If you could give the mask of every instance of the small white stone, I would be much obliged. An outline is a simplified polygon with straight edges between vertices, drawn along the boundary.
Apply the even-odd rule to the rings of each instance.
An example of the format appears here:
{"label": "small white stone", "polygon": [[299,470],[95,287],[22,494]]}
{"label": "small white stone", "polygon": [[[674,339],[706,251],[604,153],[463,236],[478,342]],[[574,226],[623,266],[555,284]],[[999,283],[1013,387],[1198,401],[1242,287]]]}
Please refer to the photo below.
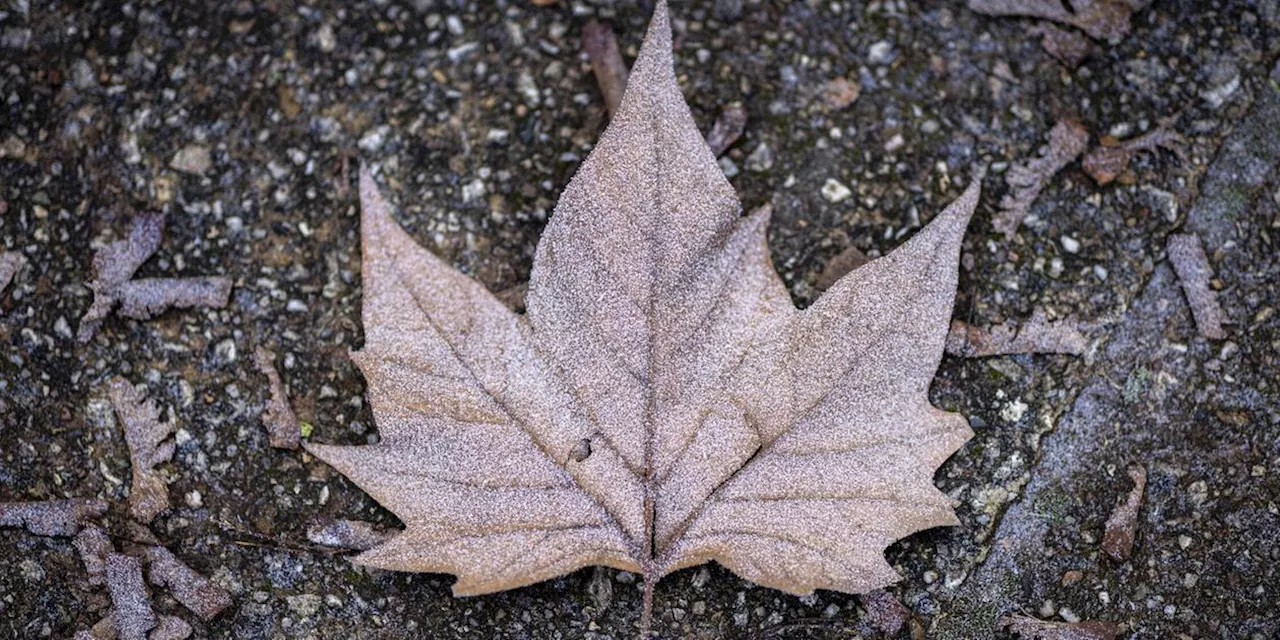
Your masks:
{"label": "small white stone", "polygon": [[1078,253],[1080,249],[1080,242],[1076,239],[1066,235],[1062,236],[1060,241],[1064,251],[1074,254]]}
{"label": "small white stone", "polygon": [[886,40],[883,40],[872,44],[868,51],[868,62],[877,65],[886,65],[893,61],[895,57],[892,44]]}
{"label": "small white stone", "polygon": [[843,184],[836,180],[828,178],[821,189],[821,194],[828,202],[837,203],[843,201],[852,196],[852,191]]}
{"label": "small white stone", "polygon": [[202,494],[197,490],[192,490],[185,495],[185,502],[189,508],[201,508],[203,503],[202,498]]}

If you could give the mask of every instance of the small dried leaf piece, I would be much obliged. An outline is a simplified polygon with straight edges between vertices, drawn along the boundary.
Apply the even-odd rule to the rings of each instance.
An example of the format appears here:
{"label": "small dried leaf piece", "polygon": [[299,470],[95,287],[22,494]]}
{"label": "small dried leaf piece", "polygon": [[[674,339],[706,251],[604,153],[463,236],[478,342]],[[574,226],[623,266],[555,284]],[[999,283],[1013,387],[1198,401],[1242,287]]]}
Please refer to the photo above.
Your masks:
{"label": "small dried leaf piece", "polygon": [[170,437],[174,431],[174,424],[159,422],[160,410],[130,383],[122,378],[115,378],[110,382],[109,397],[124,431],[126,442],[130,451],[132,478],[129,507],[131,517],[144,524],[150,523],[155,516],[169,507],[169,498],[166,483],[155,467],[171,459],[175,449],[174,441]]}
{"label": "small dried leaf piece", "polygon": [[905,623],[910,619],[911,613],[896,597],[884,590],[876,590],[859,596],[859,600],[866,611],[868,621],[873,628],[887,638],[895,638]]}
{"label": "small dried leaf piece", "polygon": [[970,9],[987,15],[1029,17],[1045,19],[1078,28],[1097,40],[1118,41],[1131,31],[1131,15],[1148,4],[1151,0],[969,0],[968,5]]}
{"label": "small dried leaf piece", "polygon": [[144,550],[149,563],[148,577],[152,584],[168,588],[176,600],[207,622],[233,603],[231,596],[227,591],[190,568],[165,548],[160,546],[148,546]]}
{"label": "small dried leaf piece", "polygon": [[927,392],[942,355],[956,288],[961,240],[979,197],[981,171],[961,197],[898,249],[851,272],[806,310],[797,310],[769,258],[766,236],[768,208],[746,216],[686,106],[674,75],[667,5],[660,0],[619,111],[560,199],[536,249],[525,316],[514,314],[481,285],[419,246],[392,220],[391,209],[368,171],[361,171],[364,349],[351,355],[365,375],[381,441],[371,446],[305,445],[400,517],[407,529],[354,561],[383,569],[454,573],[456,595],[484,594],[537,582],[599,564],[642,574],[648,602],[654,582],[671,572],[714,560],[753,582],[800,595],[821,588],[857,594],[899,580],[882,553],[889,544],[918,530],[957,523],[949,498],[932,484],[935,469],[972,435],[964,418],[932,407]]}
{"label": "small dried leaf piece", "polygon": [[1030,353],[1043,353],[1080,355],[1088,346],[1088,339],[1079,329],[1076,322],[1070,319],[1049,321],[1041,308],[1033,312],[1032,317],[1020,326],[1010,321],[984,329],[958,320],[953,320],[946,344],[946,353],[953,356],[971,358]]}
{"label": "small dried leaf piece", "polygon": [[1128,469],[1128,474],[1135,484],[1128,495],[1120,499],[1106,522],[1102,548],[1114,560],[1124,562],[1131,554],[1135,540],[1139,513],[1143,499],[1147,476],[1146,469],[1138,464]]}
{"label": "small dried leaf piece", "polygon": [[1059,28],[1049,23],[1040,23],[1028,30],[1028,34],[1041,36],[1041,44],[1044,49],[1066,67],[1074,69],[1080,65],[1095,49],[1093,42],[1076,31]]}
{"label": "small dried leaf piece", "polygon": [[1011,191],[1000,202],[1001,210],[992,223],[995,230],[1004,234],[1006,240],[1012,240],[1023,219],[1029,214],[1031,206],[1052,177],[1085,151],[1088,141],[1088,131],[1080,124],[1069,120],[1057,122],[1048,135],[1048,144],[1039,157],[1015,164],[1006,173],[1006,181]]}
{"label": "small dried leaf piece", "polygon": [[148,640],[184,640],[192,635],[193,629],[189,624],[180,618],[174,616],[164,615],[159,616],[157,625],[150,633]]}
{"label": "small dried leaf piece", "polygon": [[270,447],[284,449],[297,449],[300,444],[300,424],[291,407],[279,374],[274,365],[275,354],[259,346],[254,353],[254,362],[259,371],[268,378],[270,399],[263,415],[263,422],[268,431]]}
{"label": "small dried leaf piece", "polygon": [[1195,323],[1201,335],[1211,340],[1221,340],[1227,338],[1223,326],[1228,320],[1219,305],[1215,291],[1209,287],[1213,272],[1198,236],[1194,234],[1174,234],[1169,237],[1167,248],[1168,256],[1178,276],[1192,312]]}
{"label": "small dried leaf piece", "polygon": [[310,527],[307,531],[307,538],[312,543],[329,547],[365,551],[390,540],[395,534],[375,527],[372,523],[361,521],[338,519],[327,523]]}
{"label": "small dried leaf piece", "polygon": [[719,157],[733,145],[743,133],[748,119],[748,112],[740,102],[735,102],[727,105],[723,108],[719,117],[706,137],[706,142],[715,157]]}
{"label": "small dried leaf piece", "polygon": [[10,283],[12,279],[25,263],[25,258],[21,253],[14,251],[0,252],[0,293],[3,293]]}
{"label": "small dried leaf piece", "polygon": [[1025,640],[1115,640],[1119,632],[1118,625],[1103,621],[1084,621],[1073,623],[1044,621],[1024,616],[1007,616],[1001,619],[999,625],[1018,635]]}
{"label": "small dried leaf piece", "polygon": [[143,579],[141,565],[138,559],[125,554],[111,553],[106,558],[106,570],[107,582],[114,608],[116,627],[120,640],[147,640],[148,633],[157,623]]}
{"label": "small dried leaf piece", "polygon": [[129,237],[112,243],[95,253],[93,264],[96,276],[89,286],[94,292],[94,302],[82,318],[77,337],[80,342],[88,342],[116,305],[121,304],[120,314],[126,317],[142,320],[150,318],[171,307],[186,308],[200,306],[217,307],[226,306],[232,283],[228,278],[216,277],[131,279],[138,268],[150,258],[159,247],[164,225],[164,214],[157,212],[141,213],[134,218]]}
{"label": "small dried leaf piece", "polygon": [[88,575],[88,585],[100,585],[105,583],[105,561],[108,554],[115,552],[115,548],[111,540],[102,529],[94,525],[88,525],[74,538],[73,543],[79,553]]}
{"label": "small dried leaf piece", "polygon": [[74,640],[117,640],[118,635],[114,613],[109,613],[98,621],[91,629],[78,631],[74,637]]}
{"label": "small dried leaf piece", "polygon": [[1161,126],[1145,134],[1123,142],[1117,142],[1109,138],[1104,138],[1101,145],[1086,155],[1082,161],[1082,168],[1100,185],[1108,184],[1125,173],[1132,158],[1139,151],[1154,151],[1163,148],[1173,152],[1182,160],[1186,159],[1183,138],[1173,129]]}
{"label": "small dried leaf piece", "polygon": [[107,503],[99,499],[67,499],[36,502],[18,502],[0,503],[0,527],[25,527],[31,534],[45,536],[75,536],[86,521],[103,517],[107,510]]}
{"label": "small dried leaf piece", "polygon": [[621,103],[628,80],[628,67],[623,59],[614,33],[611,27],[592,18],[583,28],[582,45],[589,58],[596,80],[611,118],[616,113]]}

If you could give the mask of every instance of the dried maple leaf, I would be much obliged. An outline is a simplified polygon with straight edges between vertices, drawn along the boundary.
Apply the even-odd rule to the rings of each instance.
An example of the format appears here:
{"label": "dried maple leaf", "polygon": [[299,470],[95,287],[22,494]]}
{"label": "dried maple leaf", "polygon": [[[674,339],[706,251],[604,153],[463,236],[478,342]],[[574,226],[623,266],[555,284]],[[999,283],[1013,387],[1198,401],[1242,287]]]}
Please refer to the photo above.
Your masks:
{"label": "dried maple leaf", "polygon": [[159,422],[159,409],[130,383],[122,378],[115,378],[110,382],[109,397],[124,431],[126,442],[130,451],[132,480],[129,501],[130,516],[145,524],[150,522],[155,516],[169,507],[169,497],[166,483],[163,478],[154,468],[172,457],[176,445],[170,437],[174,431],[174,424]]}
{"label": "dried maple leaf", "polygon": [[646,625],[655,581],[671,572],[714,560],[753,582],[797,594],[823,589],[862,593],[899,579],[882,555],[886,546],[918,530],[957,523],[948,498],[931,483],[935,469],[972,435],[964,418],[931,407],[926,393],[941,357],[957,283],[960,241],[979,196],[979,180],[915,237],[887,256],[854,270],[805,311],[797,310],[771,264],[765,237],[768,209],[745,216],[698,130],[676,84],[665,2],[659,2],[619,112],[562,196],[537,248],[524,316],[513,313],[483,287],[420,247],[391,218],[390,209],[367,170],[361,176],[365,347],[351,356],[365,374],[381,441],[373,446],[306,446],[400,517],[407,529],[355,559],[362,564],[395,570],[454,573],[456,595],[484,594],[534,583],[595,564],[643,574]]}

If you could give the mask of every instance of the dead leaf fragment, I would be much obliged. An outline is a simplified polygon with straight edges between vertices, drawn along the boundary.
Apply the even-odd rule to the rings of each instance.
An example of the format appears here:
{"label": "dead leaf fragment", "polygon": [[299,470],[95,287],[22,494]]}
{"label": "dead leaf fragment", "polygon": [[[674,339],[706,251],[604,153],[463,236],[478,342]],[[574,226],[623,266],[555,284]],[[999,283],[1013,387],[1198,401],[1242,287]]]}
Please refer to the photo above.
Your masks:
{"label": "dead leaf fragment", "polygon": [[628,80],[628,67],[623,59],[614,33],[611,27],[592,18],[583,28],[582,39],[583,50],[587,53],[594,74],[611,118],[618,111]]}
{"label": "dead leaf fragment", "polygon": [[21,253],[14,251],[8,251],[6,252],[0,252],[0,293],[3,293],[17,273],[25,263],[25,259]]}
{"label": "dead leaf fragment", "polygon": [[90,308],[81,319],[77,337],[80,342],[87,342],[118,303],[121,304],[120,315],[141,320],[152,317],[171,307],[186,308],[199,306],[220,307],[227,305],[232,281],[222,277],[166,278],[131,279],[137,269],[151,257],[159,247],[164,225],[164,213],[150,212],[135,216],[128,238],[113,242],[95,253],[93,263],[96,277],[89,285],[94,294],[94,300]]}
{"label": "dead leaf fragment", "polygon": [[99,499],[67,499],[36,502],[14,502],[0,503],[0,527],[25,527],[31,534],[43,536],[75,536],[87,520],[101,518],[107,512],[107,503]]}
{"label": "dead leaf fragment", "polygon": [[1173,129],[1161,126],[1145,134],[1124,142],[1117,142],[1108,138],[1104,138],[1101,145],[1086,155],[1082,161],[1082,168],[1100,185],[1108,184],[1125,173],[1132,158],[1139,151],[1155,151],[1162,148],[1174,152],[1180,159],[1185,160],[1185,150],[1182,137]]}
{"label": "dead leaf fragment", "polygon": [[106,558],[106,576],[114,611],[117,632],[120,640],[147,640],[148,632],[155,627],[157,623],[143,579],[141,565],[138,559],[125,554],[111,553]]}
{"label": "dead leaf fragment", "polygon": [[1227,338],[1223,325],[1228,321],[1218,302],[1216,292],[1209,287],[1213,272],[1198,236],[1194,234],[1174,234],[1169,237],[1167,248],[1168,256],[1178,276],[1190,307],[1199,333],[1207,339],[1220,340]]}
{"label": "dead leaf fragment", "polygon": [[74,637],[74,640],[116,640],[118,635],[114,613],[109,613],[93,625],[91,629],[78,631]]}
{"label": "dead leaf fragment", "polygon": [[1074,69],[1080,65],[1095,49],[1093,43],[1086,37],[1075,31],[1060,28],[1048,23],[1040,23],[1028,30],[1028,34],[1041,36],[1041,44],[1044,49],[1066,67]]}
{"label": "dead leaf fragment", "polygon": [[1042,309],[1036,309],[1031,318],[1020,325],[1011,321],[985,328],[975,326],[959,320],[953,320],[946,344],[946,353],[953,356],[971,358],[1032,353],[1081,355],[1087,348],[1089,341],[1072,319],[1049,321]]}
{"label": "dead leaf fragment", "polygon": [[1103,621],[1084,621],[1073,623],[1044,621],[1024,616],[1007,616],[1001,619],[999,626],[1019,635],[1023,640],[1114,640],[1120,631],[1116,624]]}
{"label": "dead leaf fragment", "polygon": [[263,415],[263,422],[268,431],[270,447],[295,450],[299,447],[301,430],[299,422],[291,407],[281,379],[274,365],[275,354],[259,346],[254,353],[254,364],[262,374],[268,378],[270,399]]}
{"label": "dead leaf fragment", "polygon": [[883,590],[877,590],[859,596],[859,600],[866,611],[868,621],[874,629],[880,632],[887,638],[893,638],[897,636],[902,627],[910,618],[911,614],[910,610],[891,594]]}
{"label": "dead leaf fragment", "polygon": [[191,636],[193,629],[187,622],[175,616],[163,615],[159,615],[157,624],[148,637],[148,640],[183,640]]}
{"label": "dead leaf fragment", "polygon": [[423,249],[392,220],[390,208],[367,169],[361,172],[364,349],[351,355],[366,377],[380,442],[366,447],[304,445],[400,517],[407,529],[354,559],[358,563],[394,570],[454,573],[456,595],[482,594],[531,584],[595,564],[640,573],[649,603],[654,582],[673,571],[714,560],[755,583],[801,595],[818,588],[858,593],[899,579],[882,555],[886,545],[917,530],[957,523],[948,498],[931,482],[935,469],[972,435],[964,418],[932,407],[926,393],[941,358],[956,288],[961,238],[978,200],[980,180],[899,249],[852,272],[806,310],[797,310],[770,261],[766,240],[767,208],[746,216],[698,129],[675,81],[666,3],[660,0],[619,111],[562,196],[538,244],[524,316],[513,313],[481,285]]}
{"label": "dead leaf fragment", "polygon": [[339,519],[307,528],[307,539],[314,544],[341,549],[347,549],[365,551],[390,540],[395,533],[379,529],[372,523],[361,521]]}
{"label": "dead leaf fragment", "polygon": [[968,7],[972,10],[989,15],[1041,18],[1078,28],[1097,40],[1118,41],[1131,31],[1131,15],[1148,4],[1150,0],[1050,0],[969,0]]}
{"label": "dead leaf fragment", "polygon": [[129,499],[129,509],[131,517],[144,524],[150,523],[155,516],[169,507],[169,497],[165,480],[154,468],[171,459],[175,449],[175,443],[170,437],[174,431],[174,424],[159,422],[159,409],[130,383],[122,378],[114,378],[109,385],[109,397],[124,431],[126,442],[130,451],[132,481]]}
{"label": "dead leaf fragment", "polygon": [[744,131],[748,118],[748,113],[742,103],[734,102],[725,106],[706,137],[706,142],[714,156],[718,157],[737,141]]}
{"label": "dead leaf fragment", "polygon": [[152,584],[168,588],[176,600],[206,621],[210,620],[232,603],[232,598],[227,591],[190,568],[167,549],[160,546],[149,546],[144,549],[148,562],[148,578]]}
{"label": "dead leaf fragment", "polygon": [[1001,201],[999,211],[992,223],[995,230],[1003,234],[1006,240],[1012,240],[1023,219],[1030,213],[1030,208],[1049,181],[1055,175],[1084,152],[1088,142],[1088,132],[1081,124],[1068,120],[1057,122],[1049,133],[1047,146],[1038,157],[1015,164],[1007,171],[1006,178],[1010,191]]}
{"label": "dead leaf fragment", "polygon": [[102,529],[94,525],[88,525],[81,530],[72,541],[79,554],[85,566],[89,585],[98,585],[105,584],[105,561],[108,554],[115,552],[114,546],[110,539]]}
{"label": "dead leaf fragment", "polygon": [[1136,534],[1139,513],[1143,499],[1147,476],[1146,469],[1138,464],[1128,469],[1128,474],[1135,484],[1127,496],[1120,499],[1106,522],[1104,535],[1101,547],[1114,560],[1123,562],[1128,559],[1132,551]]}

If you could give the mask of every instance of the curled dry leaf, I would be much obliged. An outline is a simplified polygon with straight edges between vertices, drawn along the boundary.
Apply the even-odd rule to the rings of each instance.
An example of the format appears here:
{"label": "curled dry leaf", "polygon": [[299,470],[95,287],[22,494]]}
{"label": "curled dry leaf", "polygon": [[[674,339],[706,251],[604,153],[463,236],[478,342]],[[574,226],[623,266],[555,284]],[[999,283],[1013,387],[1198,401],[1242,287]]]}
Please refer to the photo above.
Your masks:
{"label": "curled dry leaf", "polygon": [[270,399],[263,415],[263,422],[268,431],[270,447],[286,449],[295,449],[299,448],[301,429],[300,424],[291,407],[281,379],[274,365],[275,354],[259,346],[254,353],[255,365],[262,374],[268,378]]}
{"label": "curled dry leaf", "polygon": [[109,613],[98,621],[91,629],[78,631],[74,637],[74,640],[116,640],[118,635],[114,613]]}
{"label": "curled dry leaf", "polygon": [[1033,312],[1032,317],[1020,326],[1011,321],[985,328],[974,326],[959,320],[953,320],[946,342],[946,353],[954,356],[971,358],[1030,353],[1045,353],[1079,355],[1088,347],[1088,339],[1079,329],[1076,322],[1071,319],[1049,321],[1041,308]]}
{"label": "curled dry leaf", "polygon": [[628,68],[622,57],[616,37],[611,27],[592,18],[583,28],[582,45],[587,55],[608,111],[611,117],[618,111],[628,80]]}
{"label": "curled dry leaf", "polygon": [[935,469],[972,435],[964,418],[932,407],[926,393],[940,360],[955,294],[961,238],[979,198],[979,181],[898,250],[852,271],[812,306],[798,311],[770,261],[766,240],[767,210],[746,216],[699,132],[675,82],[666,4],[660,0],[618,114],[566,189],[538,244],[524,316],[514,314],[483,287],[416,244],[392,219],[390,208],[367,170],[361,176],[365,347],[351,355],[366,377],[381,442],[370,446],[305,445],[400,517],[407,529],[354,561],[390,570],[456,573],[455,595],[481,594],[519,587],[597,564],[639,573],[645,579],[643,625],[647,629],[654,582],[668,573],[714,560],[753,582],[800,595],[819,588],[862,593],[899,579],[882,554],[887,545],[918,530],[957,523],[948,498],[931,482]]}
{"label": "curled dry leaf", "polygon": [[150,258],[159,247],[164,225],[164,214],[157,212],[142,213],[134,218],[129,237],[112,243],[95,253],[93,264],[96,276],[89,286],[94,294],[94,302],[82,318],[77,337],[80,342],[87,342],[114,308],[120,303],[120,314],[126,317],[141,320],[150,318],[171,307],[184,308],[200,306],[221,307],[227,303],[232,283],[228,278],[216,277],[131,279],[138,268]]}
{"label": "curled dry leaf", "polygon": [[148,562],[148,577],[152,584],[168,588],[176,600],[206,621],[210,620],[232,603],[232,598],[227,591],[190,568],[165,548],[160,546],[149,546],[144,549]]}
{"label": "curled dry leaf", "polygon": [[968,0],[968,6],[971,10],[994,16],[1013,16],[1045,19],[1078,28],[1093,37],[1101,40],[1116,41],[1128,34],[1131,29],[1131,15],[1149,4],[1151,0]]}
{"label": "curled dry leaf", "polygon": [[165,481],[154,467],[171,459],[175,449],[174,441],[170,437],[174,431],[174,424],[159,422],[159,409],[130,383],[122,378],[115,378],[110,383],[109,396],[118,419],[122,426],[130,453],[132,478],[129,506],[130,516],[144,524],[150,523],[155,516],[169,507],[169,497]]}
{"label": "curled dry leaf", "polygon": [[309,527],[307,531],[307,538],[312,543],[333,548],[365,551],[390,540],[394,534],[375,527],[372,523],[361,521],[340,519]]}
{"label": "curled dry leaf", "polygon": [[1174,234],[1169,237],[1167,248],[1168,256],[1178,276],[1192,312],[1195,323],[1201,335],[1208,339],[1219,340],[1227,338],[1223,326],[1227,320],[1218,302],[1216,292],[1209,286],[1213,272],[1198,236],[1194,234]]}
{"label": "curled dry leaf", "polygon": [[148,632],[158,624],[143,579],[141,565],[138,559],[125,554],[111,553],[106,556],[106,579],[114,609],[114,615],[118,637],[122,640],[147,640]]}
{"label": "curled dry leaf", "polygon": [[0,252],[0,293],[3,293],[10,283],[12,279],[25,263],[25,259],[21,253],[14,251]]}
{"label": "curled dry leaf", "polygon": [[1006,181],[1011,191],[1001,199],[999,212],[992,223],[995,230],[1003,234],[1007,240],[1012,240],[1023,219],[1030,213],[1031,206],[1052,177],[1084,152],[1088,142],[1088,133],[1081,124],[1069,120],[1064,120],[1057,123],[1050,131],[1047,146],[1039,157],[1015,164],[1007,172]]}
{"label": "curled dry leaf", "polygon": [[1120,499],[1106,522],[1104,535],[1101,547],[1109,556],[1118,561],[1126,561],[1133,549],[1141,506],[1147,478],[1146,470],[1142,466],[1136,465],[1129,469],[1128,474],[1135,484],[1128,495]]}
{"label": "curled dry leaf", "polygon": [[1024,616],[1006,616],[1000,620],[1000,626],[1018,635],[1025,640],[1114,640],[1120,631],[1116,624],[1103,621],[1082,621],[1073,623],[1044,621]]}
{"label": "curled dry leaf", "polygon": [[706,137],[706,142],[714,156],[720,156],[732,146],[744,132],[748,117],[748,113],[741,103],[735,102],[727,105],[723,108],[719,117]]}
{"label": "curled dry leaf", "polygon": [[67,499],[36,502],[16,502],[0,503],[0,527],[24,527],[32,534],[44,536],[75,536],[86,521],[102,517],[107,512],[107,503],[99,499]]}

